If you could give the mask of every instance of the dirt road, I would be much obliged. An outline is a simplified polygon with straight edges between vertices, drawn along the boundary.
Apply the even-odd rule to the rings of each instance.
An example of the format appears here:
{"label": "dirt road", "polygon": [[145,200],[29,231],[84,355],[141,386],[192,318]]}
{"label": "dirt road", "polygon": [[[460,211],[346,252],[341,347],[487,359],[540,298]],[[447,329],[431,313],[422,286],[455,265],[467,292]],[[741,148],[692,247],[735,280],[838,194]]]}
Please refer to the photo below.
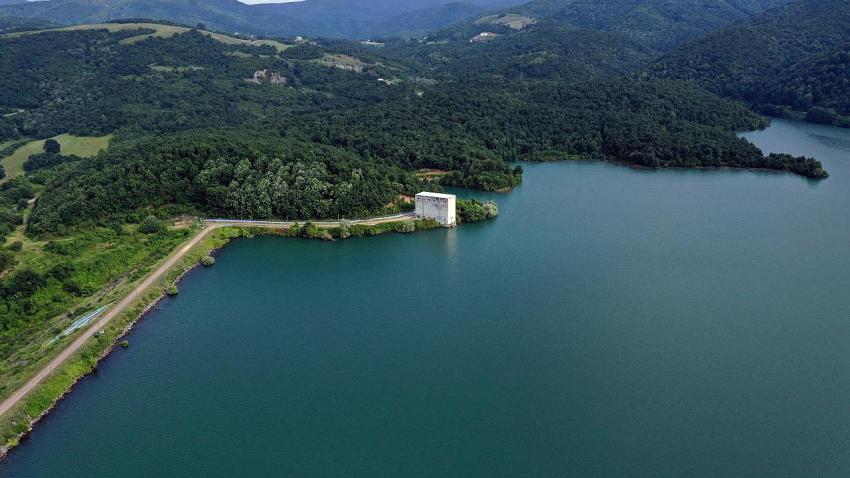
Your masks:
{"label": "dirt road", "polygon": [[58,355],[54,358],[19,389],[0,404],[0,417],[7,412],[37,387],[39,383],[56,370],[70,357],[76,352],[95,334],[102,329],[115,317],[123,312],[142,293],[159,279],[197,244],[212,231],[221,226],[211,225],[206,227],[197,234],[187,243],[175,252],[160,266],[125,297],[104,314],[100,319],[85,330],[77,337]]}

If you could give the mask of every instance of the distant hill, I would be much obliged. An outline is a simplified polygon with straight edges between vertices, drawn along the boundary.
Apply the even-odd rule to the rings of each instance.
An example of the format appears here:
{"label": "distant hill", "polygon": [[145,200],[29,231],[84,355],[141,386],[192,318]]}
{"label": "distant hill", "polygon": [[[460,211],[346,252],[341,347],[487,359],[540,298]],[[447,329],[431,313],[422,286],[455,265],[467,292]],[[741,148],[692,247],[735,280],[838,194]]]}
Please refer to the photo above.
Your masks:
{"label": "distant hill", "polygon": [[[599,31],[570,29],[552,25],[537,25],[517,32],[495,33],[489,35],[464,33],[462,37],[448,40],[443,37],[429,37],[425,45],[402,45],[392,44],[386,47],[388,54],[396,54],[400,57],[411,56],[430,69],[428,75],[440,79],[466,77],[479,80],[524,79],[575,81],[601,76],[629,74],[636,71],[655,58],[655,53],[619,34]],[[478,31],[494,30],[493,25],[480,25]],[[403,51],[397,54],[393,51],[399,48]]]}
{"label": "distant hill", "polygon": [[250,27],[251,7],[235,0],[50,0],[0,7],[0,16],[5,15],[38,18],[65,25],[76,24],[98,23],[121,18],[147,18],[173,21],[192,25],[201,22],[212,27],[228,31],[244,31]]}
{"label": "distant hill", "polygon": [[418,57],[420,61],[434,69],[437,77],[443,74],[454,78],[463,73],[480,78],[526,78],[576,80],[603,75],[622,75],[636,72],[662,54],[694,38],[728,25],[743,18],[749,18],[786,0],[534,0],[525,4],[481,13],[428,35],[423,46],[402,45],[406,54]]}
{"label": "distant hill", "polygon": [[[665,52],[689,41],[743,19],[750,18],[783,4],[789,0],[533,0],[522,5],[501,10],[501,15],[516,15],[535,19],[539,27],[555,25],[563,29],[576,29],[602,31],[619,34],[633,42],[660,52]],[[467,37],[482,30],[485,25],[480,22],[471,21],[448,29]],[[516,30],[509,25],[492,24],[490,29],[496,33],[510,33]]]}
{"label": "distant hill", "polygon": [[33,30],[49,28],[54,25],[50,22],[33,18],[11,17],[0,17],[0,34],[26,30]]}
{"label": "distant hill", "polygon": [[[52,0],[0,6],[0,16],[13,16],[45,19],[58,24],[77,24],[94,23],[123,18],[148,18],[189,24],[204,23],[207,27],[223,31],[282,36],[300,35],[358,39],[376,36],[392,36],[424,28],[437,29],[476,13],[473,9],[480,11],[517,4],[523,0],[475,0],[463,6],[448,6],[453,0],[309,0],[294,3],[247,5],[235,0]],[[399,21],[402,14],[411,19],[422,19],[420,23]]]}
{"label": "distant hill", "polygon": [[474,17],[491,9],[478,4],[465,2],[456,2],[397,15],[373,28],[372,36],[378,37],[384,35],[388,32],[393,32],[393,35],[407,37],[421,35]]}
{"label": "distant hill", "polygon": [[[429,30],[435,30],[469,17],[462,13],[476,7],[481,11],[519,4],[526,0],[465,0],[465,5],[457,6],[457,0],[307,0],[300,2],[255,5],[256,9],[262,13],[258,17],[272,20],[261,27],[270,32],[276,29],[289,34],[358,39],[372,37],[396,36],[413,30],[418,31],[427,26]],[[416,19],[423,19],[418,26]],[[403,17],[411,21],[404,21]]]}
{"label": "distant hill", "polygon": [[850,4],[850,0],[798,0],[753,19],[741,22],[685,46],[659,60],[648,68],[648,74],[654,77],[693,80],[710,91],[747,102],[765,113],[789,116],[804,114],[812,121],[850,126]]}

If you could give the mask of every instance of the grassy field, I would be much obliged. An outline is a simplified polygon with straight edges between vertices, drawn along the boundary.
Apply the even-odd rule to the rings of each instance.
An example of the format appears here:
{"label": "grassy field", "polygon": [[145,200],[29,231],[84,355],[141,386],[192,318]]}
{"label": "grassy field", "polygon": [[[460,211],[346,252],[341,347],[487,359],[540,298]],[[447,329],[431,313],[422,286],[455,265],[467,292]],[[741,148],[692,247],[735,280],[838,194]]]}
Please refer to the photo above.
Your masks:
{"label": "grassy field", "polygon": [[[272,40],[255,40],[248,43],[253,46],[271,46],[277,49],[279,53],[291,47],[292,45],[285,44],[278,41]],[[232,40],[236,40],[229,37],[225,37]],[[212,37],[215,38],[215,36]]]}
{"label": "grassy field", "polygon": [[348,55],[340,54],[330,54],[326,53],[321,59],[311,60],[315,63],[326,66],[338,68],[361,73],[366,65],[366,63],[359,59]]}
{"label": "grassy field", "polygon": [[28,31],[11,33],[2,36],[4,37],[11,38],[32,34],[36,34],[53,31],[76,31],[100,29],[104,29],[113,32],[142,29],[151,29],[156,31],[150,34],[141,35],[123,40],[122,43],[132,43],[153,36],[164,38],[168,38],[177,34],[187,32],[189,28],[175,26],[149,23],[127,23],[123,24],[115,23],[100,23],[98,24],[76,25],[52,29]]}
{"label": "grassy field", "polygon": [[[66,134],[54,137],[61,145],[61,153],[65,155],[75,155],[83,157],[90,157],[94,156],[101,150],[107,149],[112,138],[112,135],[97,137],[79,137]],[[18,149],[8,156],[0,160],[6,172],[6,177],[0,183],[6,182],[24,173],[23,165],[31,155],[42,152],[44,140],[33,141]]]}
{"label": "grassy field", "polygon": [[164,72],[172,72],[181,73],[191,71],[203,70],[203,67],[191,65],[192,66],[168,66],[154,65],[150,65],[150,68],[155,71]]}
{"label": "grassy field", "polygon": [[[135,36],[121,40],[121,44],[132,44],[152,37],[167,38],[189,31],[189,28],[177,26],[152,23],[101,23],[97,24],[77,25],[53,29],[11,33],[0,37],[12,38],[30,34],[35,34],[53,31],[75,31],[99,29],[103,29],[114,32],[143,29],[155,30],[151,33]],[[226,44],[238,45],[261,46],[265,45],[275,47],[280,53],[291,46],[278,41],[270,40],[249,40],[237,38],[214,32],[204,31],[202,32],[213,39]]]}
{"label": "grassy field", "polygon": [[493,15],[486,16],[475,21],[475,24],[485,24],[504,25],[516,30],[522,29],[530,25],[533,25],[537,23],[536,19],[518,14],[508,13],[509,14]]}

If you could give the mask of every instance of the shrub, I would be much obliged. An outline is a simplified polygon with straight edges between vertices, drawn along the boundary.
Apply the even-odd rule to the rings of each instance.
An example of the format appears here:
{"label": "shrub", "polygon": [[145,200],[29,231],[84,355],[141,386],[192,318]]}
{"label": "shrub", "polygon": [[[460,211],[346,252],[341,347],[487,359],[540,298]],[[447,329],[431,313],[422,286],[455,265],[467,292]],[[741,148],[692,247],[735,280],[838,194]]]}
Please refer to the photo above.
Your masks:
{"label": "shrub", "polygon": [[322,58],[325,52],[322,48],[316,45],[308,44],[301,44],[286,49],[281,55],[282,57],[303,60],[309,60]]}
{"label": "shrub", "polygon": [[338,237],[343,240],[349,238],[351,235],[351,229],[352,225],[351,221],[344,219],[340,221],[340,226],[338,230]]}
{"label": "shrub", "polygon": [[31,269],[26,269],[13,276],[7,285],[6,288],[7,293],[12,296],[17,295],[21,297],[28,297],[34,294],[39,288],[43,287],[46,283],[45,279],[35,271]]}
{"label": "shrub", "polygon": [[216,261],[214,257],[207,255],[208,256],[204,256],[201,260],[202,265],[206,267],[210,267],[214,265]]}
{"label": "shrub", "polygon": [[484,203],[484,207],[485,219],[491,219],[497,217],[499,213],[498,207],[494,201],[488,201]]}
{"label": "shrub", "polygon": [[421,231],[428,230],[436,229],[440,227],[439,222],[434,219],[419,219],[415,221],[415,225],[416,229]]}
{"label": "shrub", "polygon": [[489,201],[482,203],[474,199],[466,200],[457,200],[457,208],[458,218],[461,223],[471,223],[493,218],[498,215],[498,209],[496,205],[493,201]]}
{"label": "shrub", "polygon": [[83,291],[81,286],[75,281],[69,279],[63,283],[63,290],[75,296],[79,296],[83,295]]}
{"label": "shrub", "polygon": [[416,230],[416,226],[414,221],[412,220],[407,220],[402,223],[400,230],[400,232],[405,233],[411,233],[415,231]]}
{"label": "shrub", "polygon": [[64,263],[63,264],[59,264],[53,267],[48,271],[48,275],[60,281],[63,281],[71,277],[74,271],[74,266],[70,264]]}
{"label": "shrub", "polygon": [[143,221],[140,227],[139,231],[145,234],[152,234],[157,233],[163,230],[163,225],[161,221],[154,216],[147,216]]}
{"label": "shrub", "polygon": [[0,251],[0,272],[3,272],[12,267],[16,262],[12,254],[8,252],[4,251]]}
{"label": "shrub", "polygon": [[299,237],[301,232],[301,226],[296,222],[289,228],[283,231],[283,235],[286,237]]}
{"label": "shrub", "polygon": [[18,252],[22,250],[23,246],[22,242],[20,241],[14,241],[14,242],[10,244],[9,248],[10,250]]}
{"label": "shrub", "polygon": [[59,255],[67,256],[71,255],[75,251],[71,243],[67,241],[50,241],[44,246],[44,250],[47,252]]}
{"label": "shrub", "polygon": [[169,296],[175,296],[179,294],[179,291],[175,283],[170,285],[165,288],[165,293]]}
{"label": "shrub", "polygon": [[320,231],[318,227],[311,222],[307,222],[303,227],[301,233],[303,237],[310,238],[316,238],[320,237]]}

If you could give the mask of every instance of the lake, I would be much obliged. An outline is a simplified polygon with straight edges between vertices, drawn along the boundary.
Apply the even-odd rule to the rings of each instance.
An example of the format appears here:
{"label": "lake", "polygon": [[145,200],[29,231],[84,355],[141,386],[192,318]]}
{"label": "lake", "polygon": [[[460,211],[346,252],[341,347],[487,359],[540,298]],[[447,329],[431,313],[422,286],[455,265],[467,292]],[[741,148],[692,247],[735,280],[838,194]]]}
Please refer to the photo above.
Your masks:
{"label": "lake", "polygon": [[3,477],[295,476],[326,477],[709,476],[846,476],[850,459],[850,131],[777,120],[770,129],[745,135],[765,150],[817,156],[832,175],[821,183],[788,174],[740,171],[640,170],[599,163],[525,164],[525,183],[511,194],[463,194],[497,199],[502,214],[497,220],[445,230],[330,243],[269,237],[238,240],[220,252],[215,268],[192,271],[181,285],[181,295],[149,314],[129,336],[130,348],[112,353],[0,466]]}

